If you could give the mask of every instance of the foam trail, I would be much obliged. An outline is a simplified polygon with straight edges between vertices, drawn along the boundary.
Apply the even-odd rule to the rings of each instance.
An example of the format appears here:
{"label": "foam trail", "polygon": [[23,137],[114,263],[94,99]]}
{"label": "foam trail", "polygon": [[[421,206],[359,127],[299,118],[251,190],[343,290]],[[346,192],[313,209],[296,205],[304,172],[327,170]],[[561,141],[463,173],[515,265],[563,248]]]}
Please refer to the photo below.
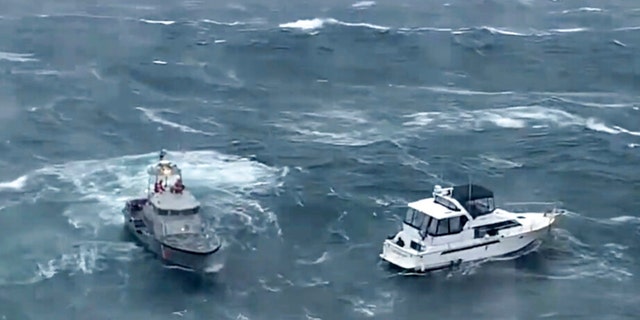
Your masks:
{"label": "foam trail", "polygon": [[[122,225],[123,219],[120,210],[127,199],[144,195],[148,181],[146,166],[155,162],[157,158],[157,152],[106,159],[77,161],[45,167],[28,174],[25,183],[34,180],[44,188],[39,189],[37,195],[27,194],[30,200],[37,199],[70,203],[62,214],[67,217],[70,224],[78,228],[96,231],[104,225]],[[278,225],[276,215],[252,198],[257,193],[271,194],[280,186],[286,170],[273,168],[260,163],[243,158],[219,153],[214,151],[189,151],[185,152],[169,152],[168,158],[182,167],[185,184],[197,194],[204,193],[200,200],[204,206],[214,206],[215,219],[220,219],[224,216],[236,216],[239,211],[252,218],[242,222],[241,228],[249,228],[255,232],[267,230],[275,226],[277,233],[281,232]],[[226,224],[227,229],[234,227]]]}
{"label": "foam trail", "polygon": [[9,284],[13,285],[18,284],[32,284],[51,278],[60,273],[77,274],[91,274],[106,270],[114,263],[131,261],[135,257],[134,253],[143,250],[134,243],[128,242],[86,241],[75,245],[56,257],[35,263],[35,270],[25,270],[24,263],[13,264],[0,270],[0,285]]}
{"label": "foam trail", "polygon": [[623,133],[635,136],[640,136],[640,132],[633,131],[617,126],[610,127],[600,120],[595,118],[583,118],[579,116],[562,110],[538,106],[518,106],[515,107],[466,111],[460,110],[448,112],[421,112],[410,114],[404,117],[413,119],[404,123],[405,126],[422,127],[432,126],[443,129],[462,130],[485,128],[485,123],[490,123],[498,127],[513,129],[529,127],[536,128],[554,126],[558,127],[581,126],[593,131],[616,135]]}
{"label": "foam trail", "polygon": [[200,130],[192,128],[188,126],[176,123],[165,119],[161,117],[158,113],[163,111],[154,110],[141,107],[136,107],[136,109],[142,111],[146,118],[151,121],[165,126],[174,128],[179,130],[183,132],[190,133],[200,134],[208,136],[213,136],[213,133]]}

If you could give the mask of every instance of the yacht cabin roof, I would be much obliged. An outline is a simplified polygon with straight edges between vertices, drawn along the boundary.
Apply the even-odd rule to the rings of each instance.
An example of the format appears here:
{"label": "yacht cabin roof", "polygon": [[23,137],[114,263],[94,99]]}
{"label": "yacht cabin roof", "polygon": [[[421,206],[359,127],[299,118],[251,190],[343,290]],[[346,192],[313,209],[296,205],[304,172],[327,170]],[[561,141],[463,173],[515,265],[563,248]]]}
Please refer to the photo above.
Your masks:
{"label": "yacht cabin roof", "polygon": [[171,193],[167,191],[160,193],[153,193],[150,197],[149,201],[157,208],[163,210],[185,210],[194,208],[200,206],[200,204],[195,198],[188,190],[184,190],[183,193],[179,194]]}
{"label": "yacht cabin roof", "polygon": [[[419,200],[408,204],[409,207],[421,212],[434,218],[439,220],[442,219],[465,215],[465,210],[455,211],[448,208],[440,204],[435,202],[435,198],[427,198],[425,199]],[[450,198],[445,197],[445,199],[451,201]],[[458,204],[455,205],[460,208]]]}

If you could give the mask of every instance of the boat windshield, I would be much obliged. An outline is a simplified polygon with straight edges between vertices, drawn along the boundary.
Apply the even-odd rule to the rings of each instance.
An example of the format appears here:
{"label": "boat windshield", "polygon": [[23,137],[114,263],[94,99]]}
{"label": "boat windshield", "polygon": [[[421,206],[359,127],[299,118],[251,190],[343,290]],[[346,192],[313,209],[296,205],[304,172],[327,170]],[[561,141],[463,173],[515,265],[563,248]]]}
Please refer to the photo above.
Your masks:
{"label": "boat windshield", "polygon": [[193,208],[181,210],[169,210],[159,209],[157,210],[158,214],[158,215],[167,216],[191,215],[197,214],[199,211],[200,207],[199,206]]}
{"label": "boat windshield", "polygon": [[204,227],[201,223],[199,219],[182,219],[178,220],[164,221],[163,227],[164,235],[184,234],[191,233],[200,233]]}
{"label": "boat windshield", "polygon": [[442,219],[437,219],[415,209],[409,208],[406,214],[406,216],[403,222],[408,225],[418,230],[423,239],[429,236],[442,236],[460,233],[465,225],[468,221],[468,217],[459,215]]}

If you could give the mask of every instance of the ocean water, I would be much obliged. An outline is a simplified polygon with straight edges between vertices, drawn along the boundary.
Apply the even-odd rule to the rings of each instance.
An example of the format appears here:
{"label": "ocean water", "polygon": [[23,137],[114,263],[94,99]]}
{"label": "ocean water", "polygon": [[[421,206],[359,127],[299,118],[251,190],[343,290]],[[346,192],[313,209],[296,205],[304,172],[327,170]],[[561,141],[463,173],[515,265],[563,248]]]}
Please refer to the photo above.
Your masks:
{"label": "ocean water", "polygon": [[[640,309],[640,50],[640,4],[635,1],[488,0],[304,1],[149,1],[3,0],[0,22],[0,319],[326,319],[636,319]],[[568,212],[538,249],[517,259],[467,264],[458,268],[414,277],[389,268],[377,258],[384,238],[398,230],[406,202],[429,196],[434,184],[451,185],[472,181],[495,191],[498,204],[516,201],[560,201]],[[147,181],[143,171],[163,147],[183,168],[186,183],[203,203],[206,215],[225,244],[218,272],[202,277],[167,268],[125,236],[120,210],[125,200],[141,193]]]}

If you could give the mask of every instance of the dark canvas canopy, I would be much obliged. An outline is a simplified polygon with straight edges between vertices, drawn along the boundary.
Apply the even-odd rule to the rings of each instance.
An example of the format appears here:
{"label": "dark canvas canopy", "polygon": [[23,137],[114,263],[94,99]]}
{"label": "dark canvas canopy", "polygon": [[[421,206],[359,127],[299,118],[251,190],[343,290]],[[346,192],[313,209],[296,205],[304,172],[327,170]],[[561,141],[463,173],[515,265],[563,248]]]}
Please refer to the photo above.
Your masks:
{"label": "dark canvas canopy", "polygon": [[490,190],[482,186],[473,184],[467,184],[463,185],[459,185],[453,187],[452,197],[457,200],[460,204],[464,205],[466,202],[475,200],[480,199],[489,198],[493,198],[493,192]]}

